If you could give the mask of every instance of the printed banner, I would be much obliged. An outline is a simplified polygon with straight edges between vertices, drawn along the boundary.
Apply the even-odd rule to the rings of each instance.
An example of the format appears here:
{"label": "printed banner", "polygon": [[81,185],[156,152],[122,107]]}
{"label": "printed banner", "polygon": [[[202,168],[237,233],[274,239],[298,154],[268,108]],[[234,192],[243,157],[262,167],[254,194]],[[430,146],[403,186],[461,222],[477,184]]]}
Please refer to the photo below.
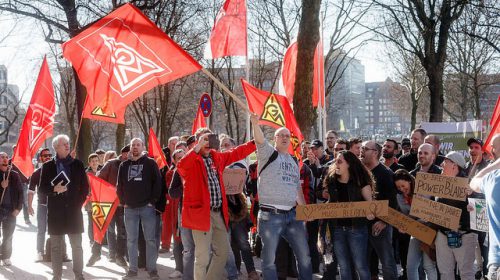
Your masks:
{"label": "printed banner", "polygon": [[298,205],[296,211],[296,219],[299,220],[322,219],[329,218],[345,218],[366,217],[369,213],[373,214],[377,217],[388,215],[388,200],[383,200],[379,201],[350,202],[328,203],[320,204]]}
{"label": "printed banner", "polygon": [[442,175],[420,172],[416,174],[415,187],[415,193],[425,195],[434,196],[451,199],[462,201],[465,201],[469,189],[468,178],[455,177],[451,177]]}
{"label": "printed banner", "polygon": [[444,227],[453,230],[458,230],[461,213],[462,210],[451,206],[428,199],[422,197],[418,195],[414,195],[410,212],[410,215],[420,218],[424,220]]}

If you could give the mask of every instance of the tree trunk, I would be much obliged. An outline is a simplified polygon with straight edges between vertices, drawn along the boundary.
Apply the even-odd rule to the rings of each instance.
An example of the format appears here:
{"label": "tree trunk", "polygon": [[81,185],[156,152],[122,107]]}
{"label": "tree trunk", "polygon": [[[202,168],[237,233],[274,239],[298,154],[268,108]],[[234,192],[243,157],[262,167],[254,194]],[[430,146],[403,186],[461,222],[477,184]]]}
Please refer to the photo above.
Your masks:
{"label": "tree trunk", "polygon": [[432,68],[434,69],[427,69],[427,74],[429,79],[429,83],[428,85],[430,93],[430,111],[429,122],[443,122],[443,116],[444,110],[443,105],[444,101],[443,92],[443,68],[441,67]]}
{"label": "tree trunk", "polygon": [[413,98],[412,97],[411,112],[411,127],[410,131],[413,131],[415,129],[416,125],[416,120],[418,105],[417,101]]}
{"label": "tree trunk", "polygon": [[120,151],[124,145],[126,129],[125,128],[125,124],[118,124],[116,130],[116,151],[118,155]]}
{"label": "tree trunk", "polygon": [[302,13],[299,26],[299,31],[297,41],[298,46],[297,63],[301,67],[297,67],[296,72],[294,96],[294,113],[298,124],[303,135],[308,136],[317,116],[313,108],[312,103],[313,75],[314,68],[313,65],[315,49],[319,39],[319,13],[321,4],[321,0],[302,0]]}

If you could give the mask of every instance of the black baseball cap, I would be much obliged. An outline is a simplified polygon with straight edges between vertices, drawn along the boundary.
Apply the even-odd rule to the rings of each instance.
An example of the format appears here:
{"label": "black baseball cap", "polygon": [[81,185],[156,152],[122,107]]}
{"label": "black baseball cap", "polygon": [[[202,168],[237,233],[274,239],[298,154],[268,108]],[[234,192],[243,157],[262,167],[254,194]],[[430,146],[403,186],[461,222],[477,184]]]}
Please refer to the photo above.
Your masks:
{"label": "black baseball cap", "polygon": [[318,139],[314,139],[316,140],[313,140],[309,146],[310,147],[312,148],[313,147],[317,148],[322,147],[323,147],[323,142]]}
{"label": "black baseball cap", "polygon": [[477,138],[469,138],[467,141],[467,146],[469,146],[473,143],[477,143],[478,144],[482,147],[483,147],[483,141],[481,139]]}

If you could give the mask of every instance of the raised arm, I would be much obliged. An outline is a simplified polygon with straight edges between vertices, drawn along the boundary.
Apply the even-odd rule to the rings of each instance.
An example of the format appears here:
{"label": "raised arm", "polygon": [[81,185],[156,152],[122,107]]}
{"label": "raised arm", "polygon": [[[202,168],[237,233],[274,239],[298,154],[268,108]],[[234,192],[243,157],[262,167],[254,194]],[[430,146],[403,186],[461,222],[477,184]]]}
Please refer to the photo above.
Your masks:
{"label": "raised arm", "polygon": [[264,143],[265,142],[265,138],[262,130],[259,124],[258,125],[259,117],[257,114],[253,113],[252,113],[250,117],[251,122],[253,127],[253,131],[255,143],[256,145],[260,145]]}

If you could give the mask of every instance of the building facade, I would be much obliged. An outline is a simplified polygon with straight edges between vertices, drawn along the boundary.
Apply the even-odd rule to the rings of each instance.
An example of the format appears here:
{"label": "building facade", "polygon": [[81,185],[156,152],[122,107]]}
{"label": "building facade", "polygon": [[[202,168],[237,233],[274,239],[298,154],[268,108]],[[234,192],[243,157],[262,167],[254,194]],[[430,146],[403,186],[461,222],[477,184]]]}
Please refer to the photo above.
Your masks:
{"label": "building facade", "polygon": [[22,116],[20,116],[20,110],[19,106],[20,102],[19,95],[19,89],[17,85],[8,84],[8,73],[7,69],[4,65],[0,65],[0,151],[5,152],[12,156],[12,146],[16,144],[19,135],[20,125],[22,121]]}

